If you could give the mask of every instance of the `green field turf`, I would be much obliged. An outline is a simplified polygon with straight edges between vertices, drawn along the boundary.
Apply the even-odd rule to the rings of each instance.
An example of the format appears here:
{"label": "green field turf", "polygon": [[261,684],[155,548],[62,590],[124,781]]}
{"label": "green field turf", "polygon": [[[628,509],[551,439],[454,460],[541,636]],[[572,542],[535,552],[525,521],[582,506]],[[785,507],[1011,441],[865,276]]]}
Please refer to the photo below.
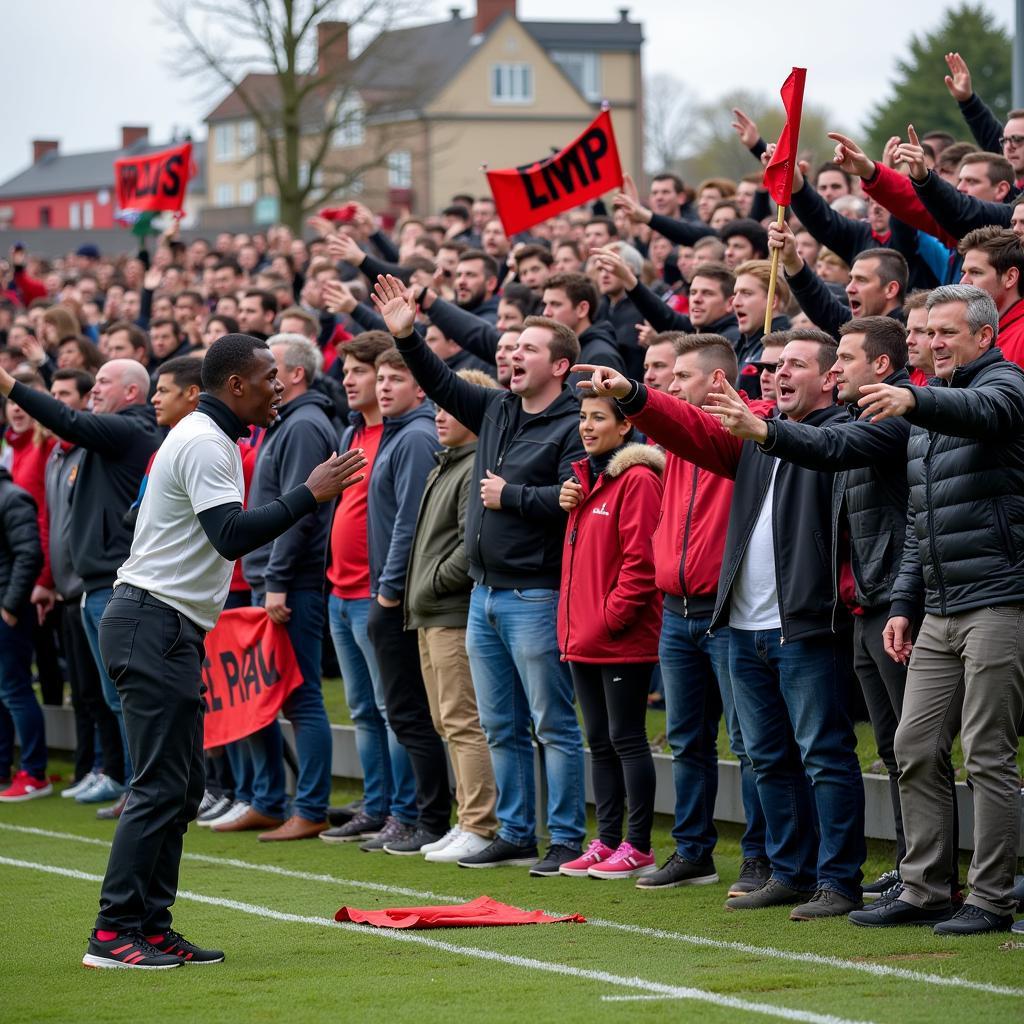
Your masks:
{"label": "green field turf", "polygon": [[[785,910],[740,914],[722,911],[726,888],[738,869],[737,828],[724,827],[716,862],[724,882],[714,886],[644,894],[627,882],[529,878],[524,868],[472,871],[319,843],[259,844],[253,834],[215,835],[194,827],[187,836],[175,925],[194,940],[226,949],[226,964],[155,973],[83,970],[79,965],[92,919],[113,825],[95,820],[94,809],[54,797],[0,808],[0,1020],[7,1024],[82,1021],[303,1021],[457,1022],[494,1021],[684,1021],[731,1022],[794,1020],[823,1024],[1024,1021],[1024,943],[1007,942],[1008,936],[943,941],[926,930],[864,931],[839,920],[808,924],[789,923]],[[589,924],[394,932],[332,923],[340,905],[371,908],[468,900],[483,893],[520,907],[586,915]],[[892,847],[878,842],[865,869],[872,877],[891,864]],[[659,860],[671,850],[667,819],[658,819],[655,839]],[[358,793],[339,788],[334,799],[342,803]],[[54,763],[50,771],[68,772],[67,763]]]}

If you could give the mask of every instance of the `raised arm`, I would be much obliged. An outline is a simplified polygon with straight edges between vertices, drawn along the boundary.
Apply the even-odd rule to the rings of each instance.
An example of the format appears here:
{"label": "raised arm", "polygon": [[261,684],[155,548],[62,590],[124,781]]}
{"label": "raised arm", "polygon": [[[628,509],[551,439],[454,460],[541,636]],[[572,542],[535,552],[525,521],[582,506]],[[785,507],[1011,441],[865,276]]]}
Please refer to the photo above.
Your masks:
{"label": "raised arm", "polygon": [[467,351],[489,363],[494,363],[501,333],[498,329],[474,314],[466,311],[458,306],[439,297],[430,289],[426,289],[421,300],[421,307],[433,324],[439,328],[445,335]]}

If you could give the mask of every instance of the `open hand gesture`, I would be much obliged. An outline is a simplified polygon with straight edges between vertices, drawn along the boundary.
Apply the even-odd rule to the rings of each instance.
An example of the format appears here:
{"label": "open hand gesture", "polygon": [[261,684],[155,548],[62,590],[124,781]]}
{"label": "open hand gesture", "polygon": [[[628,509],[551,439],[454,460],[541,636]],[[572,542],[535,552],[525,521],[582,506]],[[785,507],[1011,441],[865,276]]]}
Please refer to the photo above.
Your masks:
{"label": "open hand gesture", "polygon": [[722,393],[712,392],[707,395],[706,404],[702,407],[705,412],[715,417],[729,433],[737,437],[762,442],[767,438],[767,423],[753,412],[727,380],[722,378]]}
{"label": "open hand gesture", "polygon": [[344,490],[363,479],[359,471],[366,467],[367,463],[362,449],[353,449],[341,455],[334,454],[326,461],[313,469],[305,483],[318,503],[328,502],[339,496]]}
{"label": "open hand gesture", "polygon": [[732,108],[733,119],[731,126],[746,149],[750,149],[755,145],[760,137],[760,133],[757,124],[739,108]]}
{"label": "open hand gesture", "polygon": [[349,313],[358,305],[355,297],[347,285],[340,281],[330,280],[323,283],[321,293],[324,306],[329,313]]}
{"label": "open hand gesture", "polygon": [[652,218],[652,211],[644,207],[637,198],[629,195],[625,190],[616,194],[613,200],[613,205],[616,210],[622,210],[635,224],[649,224]]}
{"label": "open hand gesture", "polygon": [[947,88],[952,96],[959,102],[965,102],[970,99],[973,94],[972,78],[968,65],[958,52],[945,53],[945,61],[950,73],[944,79]]}
{"label": "open hand gesture", "polygon": [[326,238],[329,255],[336,261],[344,261],[355,267],[361,266],[366,258],[366,254],[351,237],[344,232],[338,231]]}
{"label": "open hand gesture", "polygon": [[371,298],[379,313],[384,320],[390,333],[397,338],[403,338],[412,334],[416,315],[416,302],[413,288],[408,288],[397,278],[390,274],[378,276]]}
{"label": "open hand gesture", "polygon": [[592,247],[590,251],[595,266],[602,270],[610,272],[623,282],[627,290],[635,288],[638,282],[636,275],[629,268],[617,251],[610,247]]}
{"label": "open hand gesture", "polygon": [[897,416],[902,416],[916,407],[916,399],[912,391],[907,388],[879,383],[866,385],[860,388],[861,397],[857,403],[863,410],[861,418],[871,422],[877,422]]}

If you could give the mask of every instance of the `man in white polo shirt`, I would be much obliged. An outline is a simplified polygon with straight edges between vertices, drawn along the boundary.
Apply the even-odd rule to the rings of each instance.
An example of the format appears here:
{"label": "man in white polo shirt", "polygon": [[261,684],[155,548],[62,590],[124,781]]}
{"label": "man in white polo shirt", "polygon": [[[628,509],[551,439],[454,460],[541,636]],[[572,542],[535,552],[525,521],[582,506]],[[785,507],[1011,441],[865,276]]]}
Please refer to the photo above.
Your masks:
{"label": "man in white polo shirt", "polygon": [[202,373],[203,391],[198,408],[171,431],[155,458],[140,509],[130,556],[120,568],[114,590],[100,623],[100,650],[121,698],[134,771],[130,796],[117,828],[100,897],[100,912],[83,963],[91,967],[169,968],[188,962],[219,963],[225,954],[198,948],[171,929],[171,908],[176,895],[183,836],[198,807],[204,789],[202,667],[205,633],[215,625],[229,591],[233,560],[266,543],[356,481],[364,462],[360,450],[333,457],[313,470],[306,482],[267,504],[244,512],[242,467],[237,440],[247,434],[247,424],[266,426],[274,418],[282,391],[274,358],[264,341],[238,333],[218,339],[205,356]]}

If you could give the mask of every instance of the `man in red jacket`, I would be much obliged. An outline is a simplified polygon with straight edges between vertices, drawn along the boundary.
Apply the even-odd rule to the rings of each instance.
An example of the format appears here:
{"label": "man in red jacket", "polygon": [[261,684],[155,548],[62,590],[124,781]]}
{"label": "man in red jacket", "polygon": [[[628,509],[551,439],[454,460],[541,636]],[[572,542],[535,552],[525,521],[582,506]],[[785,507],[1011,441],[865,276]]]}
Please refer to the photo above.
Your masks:
{"label": "man in red jacket", "polygon": [[958,250],[963,259],[961,284],[970,284],[985,291],[994,299],[999,315],[998,345],[1007,359],[1024,367],[1024,299],[1021,295],[1021,286],[1024,279],[1024,248],[1016,234],[1009,229],[991,225],[970,231],[959,243]]}

